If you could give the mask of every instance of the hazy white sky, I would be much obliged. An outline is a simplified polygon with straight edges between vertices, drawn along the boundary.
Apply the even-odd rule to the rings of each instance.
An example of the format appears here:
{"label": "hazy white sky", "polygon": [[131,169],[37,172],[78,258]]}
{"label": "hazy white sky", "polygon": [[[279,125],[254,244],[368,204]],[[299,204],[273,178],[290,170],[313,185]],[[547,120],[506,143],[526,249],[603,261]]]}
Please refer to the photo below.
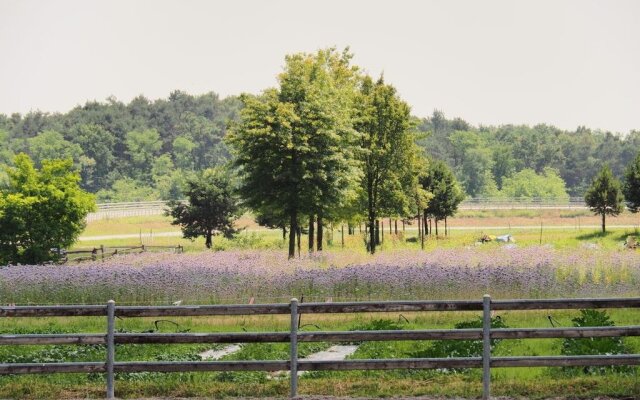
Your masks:
{"label": "hazy white sky", "polygon": [[349,46],[355,54],[354,62],[375,76],[383,72],[387,81],[394,84],[417,116],[428,116],[436,108],[450,117],[459,116],[474,124],[549,123],[571,130],[580,125],[622,132],[640,128],[640,1],[603,0],[599,1],[514,1],[407,1],[303,0],[149,1],[62,1],[0,0],[0,114],[36,110],[64,112],[88,100],[103,100],[111,95],[126,102],[140,93],[152,99],[166,97],[175,88],[195,94],[214,91],[223,96],[248,92],[256,93],[275,84],[275,75],[281,70],[285,54],[333,46]]}

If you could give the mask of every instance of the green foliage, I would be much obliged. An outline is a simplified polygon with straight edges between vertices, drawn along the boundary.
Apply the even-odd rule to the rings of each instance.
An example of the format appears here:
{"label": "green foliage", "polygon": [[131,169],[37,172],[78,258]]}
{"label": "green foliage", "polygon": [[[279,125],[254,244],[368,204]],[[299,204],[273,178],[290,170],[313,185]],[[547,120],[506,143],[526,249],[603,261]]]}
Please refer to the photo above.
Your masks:
{"label": "green foliage", "polygon": [[569,201],[569,196],[566,191],[565,183],[555,170],[549,168],[545,168],[542,174],[537,174],[534,170],[526,168],[503,180],[501,194],[503,197],[519,199],[541,199],[546,200]]}
{"label": "green foliage", "polygon": [[160,150],[162,145],[159,134],[154,128],[149,130],[137,131],[128,132],[126,136],[127,154],[129,155],[134,172],[138,172],[137,178],[144,182],[149,182],[151,166],[154,164],[154,158]]}
{"label": "green foliage", "polygon": [[416,201],[423,202],[425,196],[418,187],[418,178],[423,174],[424,162],[416,145],[409,105],[400,99],[394,87],[385,83],[381,77],[375,84],[369,76],[363,79],[356,101],[354,129],[359,132],[360,136],[358,153],[361,161],[362,175],[360,192],[361,214],[365,215],[369,228],[368,251],[375,253],[377,243],[376,230],[376,220],[383,216],[409,216],[416,208]]}
{"label": "green foliage", "polygon": [[422,187],[433,195],[429,202],[425,212],[437,220],[440,220],[454,215],[457,210],[458,206],[465,196],[456,179],[452,172],[443,161],[434,160],[429,163],[427,173],[420,180]]}
{"label": "green foliage", "polygon": [[387,330],[402,330],[403,326],[399,323],[395,321],[388,319],[374,319],[364,324],[360,324],[349,330],[356,331],[364,331]]}
{"label": "green foliage", "polygon": [[99,125],[91,124],[81,124],[73,127],[67,137],[68,140],[72,141],[81,148],[84,153],[80,158],[82,183],[81,184],[83,188],[94,192],[109,185],[109,177],[116,160],[113,150],[116,143],[116,139],[114,135]]}
{"label": "green foliage", "polygon": [[[589,355],[608,355],[623,354],[627,353],[622,337],[601,337],[599,338],[569,338],[563,339],[561,353],[568,356]],[[572,319],[573,326],[578,327],[587,327],[616,326],[610,318],[606,311],[587,309],[585,310],[580,310],[580,316]],[[564,370],[568,372],[582,372],[586,374],[591,374],[602,373],[613,370],[620,371],[629,371],[628,367],[587,366],[583,368],[569,367]]]}
{"label": "green foliage", "polygon": [[493,167],[493,158],[490,149],[478,147],[467,150],[464,161],[458,170],[458,175],[465,188],[466,193],[472,197],[494,197],[497,193],[497,186],[491,171]]}
{"label": "green foliage", "polygon": [[79,186],[80,176],[73,169],[72,160],[43,160],[41,169],[37,170],[29,156],[20,153],[14,160],[15,168],[8,168],[9,186],[0,193],[0,263],[41,263],[58,257],[51,254],[51,249],[63,249],[72,245],[84,228],[86,215],[95,209],[95,202],[93,196],[83,191]]}
{"label": "green foliage", "polygon": [[[482,341],[478,340],[439,340],[433,342],[432,346],[425,350],[413,353],[412,356],[417,358],[426,357],[442,358],[459,357],[481,357],[483,349]],[[471,320],[463,321],[455,324],[455,329],[477,329],[483,327],[483,322],[481,317]],[[491,319],[491,329],[497,329],[506,328],[508,327],[499,316]],[[495,346],[501,341],[498,339],[491,339],[491,346]]]}
{"label": "green foliage", "polygon": [[116,180],[112,185],[111,189],[98,191],[96,195],[99,202],[118,202],[141,201],[150,201],[157,200],[159,196],[157,192],[151,187],[144,185],[133,179],[126,177]]}
{"label": "green foliage", "polygon": [[610,215],[614,216],[620,214],[623,210],[623,197],[620,183],[613,175],[611,170],[608,165],[605,165],[594,179],[591,185],[585,195],[585,201],[593,213],[602,215],[602,231],[605,232],[605,221],[606,215]]}
{"label": "green foliage", "polygon": [[28,139],[29,152],[38,168],[43,165],[44,160],[59,159],[70,159],[77,161],[83,153],[81,148],[78,144],[71,143],[64,139],[63,135],[54,131],[45,131],[32,138]]}
{"label": "green foliage", "polygon": [[279,88],[265,90],[260,96],[244,95],[240,98],[244,105],[239,123],[233,125],[227,141],[232,146],[241,178],[241,193],[247,204],[259,214],[285,217],[290,227],[289,256],[293,258],[295,251],[295,237],[299,222],[304,216],[327,215],[342,203],[344,195],[354,186],[352,182],[358,176],[352,144],[354,131],[350,129],[349,114],[355,69],[349,65],[351,56],[348,52],[338,53],[333,49],[319,50],[316,54],[295,54],[286,57],[285,71],[279,76]]}
{"label": "green foliage", "polygon": [[232,224],[241,214],[241,209],[239,205],[239,200],[236,196],[231,177],[228,172],[219,167],[206,170],[198,176],[187,181],[185,193],[189,203],[174,201],[169,202],[170,210],[166,213],[173,218],[172,224],[181,226],[184,238],[193,239],[203,235],[206,239],[205,244],[207,248],[211,248],[213,234],[218,232],[230,239],[236,232]]}
{"label": "green foliage", "polygon": [[627,207],[631,212],[636,213],[640,210],[640,153],[639,151],[635,158],[627,167],[625,173],[625,177],[623,189],[624,196],[626,200]]}

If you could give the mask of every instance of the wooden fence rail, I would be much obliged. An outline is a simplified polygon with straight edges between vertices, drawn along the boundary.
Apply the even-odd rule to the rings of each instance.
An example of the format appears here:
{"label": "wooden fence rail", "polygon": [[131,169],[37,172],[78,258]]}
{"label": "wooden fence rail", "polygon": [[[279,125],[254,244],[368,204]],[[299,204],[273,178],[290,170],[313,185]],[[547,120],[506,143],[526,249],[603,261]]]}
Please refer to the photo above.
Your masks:
{"label": "wooden fence rail", "polygon": [[[490,368],[512,367],[640,365],[640,354],[610,355],[491,357],[491,339],[571,338],[640,336],[640,326],[552,328],[491,328],[491,310],[581,309],[588,308],[640,308],[640,298],[521,300],[502,300],[492,301],[487,294],[482,301],[402,301],[299,304],[295,298],[288,304],[178,306],[116,306],[112,300],[105,305],[51,306],[18,306],[0,307],[0,317],[103,316],[107,317],[107,334],[44,334],[0,335],[0,345],[107,345],[106,362],[42,363],[0,363],[0,374],[85,373],[95,372],[106,373],[107,398],[113,398],[115,393],[114,373],[122,372],[186,372],[211,371],[290,371],[291,398],[297,395],[298,371],[319,371],[457,368],[483,368],[483,399],[490,398]],[[483,357],[452,358],[373,359],[333,361],[321,361],[298,359],[297,342],[391,341],[392,340],[483,340]],[[386,330],[372,331],[297,332],[299,314],[338,313],[436,311],[477,311],[483,311],[483,327],[479,329]],[[270,342],[290,342],[290,360],[266,361],[139,362],[115,362],[115,344],[238,343],[266,343]],[[268,315],[291,314],[291,330],[284,332],[184,333],[115,333],[115,317],[250,315]]]}
{"label": "wooden fence rail", "polygon": [[144,245],[130,246],[107,246],[101,245],[98,247],[65,251],[62,255],[60,263],[78,262],[92,260],[104,260],[114,256],[135,253],[139,253],[151,251],[170,251],[174,253],[183,253],[184,249],[182,245],[170,246]]}

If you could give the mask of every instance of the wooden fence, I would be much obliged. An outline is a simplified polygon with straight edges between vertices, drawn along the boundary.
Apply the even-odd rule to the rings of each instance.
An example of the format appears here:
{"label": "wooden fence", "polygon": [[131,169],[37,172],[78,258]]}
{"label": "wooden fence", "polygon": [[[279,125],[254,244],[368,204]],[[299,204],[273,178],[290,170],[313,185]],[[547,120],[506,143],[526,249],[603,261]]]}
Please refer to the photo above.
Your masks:
{"label": "wooden fence", "polygon": [[184,249],[182,245],[172,246],[163,246],[143,245],[145,244],[137,246],[105,246],[101,245],[98,247],[65,251],[61,260],[62,263],[87,261],[88,260],[103,260],[118,255],[146,252],[147,251],[170,251],[176,253],[182,253]]}
{"label": "wooden fence", "polygon": [[[640,326],[551,328],[523,328],[497,329],[491,328],[491,311],[520,310],[608,308],[640,308],[640,298],[520,300],[493,300],[486,294],[482,301],[407,301],[328,303],[299,303],[295,298],[288,304],[177,306],[116,306],[112,300],[105,305],[21,306],[0,307],[0,317],[107,316],[107,334],[46,334],[0,335],[0,345],[76,345],[99,344],[106,345],[106,362],[97,362],[0,364],[0,374],[83,373],[97,372],[106,373],[107,398],[114,398],[114,373],[121,372],[253,371],[290,371],[290,396],[297,396],[298,371],[420,369],[449,368],[483,368],[483,399],[490,398],[490,368],[512,367],[640,365],[640,354],[610,355],[492,357],[490,339],[569,338],[640,336]],[[483,340],[483,357],[457,358],[368,359],[334,361],[318,361],[298,359],[297,342],[388,341],[392,340]],[[429,312],[482,311],[483,329],[464,329],[298,332],[298,315],[303,314],[385,312]],[[265,343],[270,342],[290,342],[290,359],[275,361],[127,362],[115,362],[115,344],[167,343]],[[115,317],[267,315],[290,314],[291,322],[289,332],[195,333],[115,333]]]}

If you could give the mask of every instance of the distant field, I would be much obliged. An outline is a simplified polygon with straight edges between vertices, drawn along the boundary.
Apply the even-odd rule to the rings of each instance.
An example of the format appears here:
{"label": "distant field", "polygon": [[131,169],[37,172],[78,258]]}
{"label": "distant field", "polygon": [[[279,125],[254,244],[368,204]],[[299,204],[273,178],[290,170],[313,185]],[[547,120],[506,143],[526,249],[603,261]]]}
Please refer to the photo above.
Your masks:
{"label": "distant field", "polygon": [[[604,248],[619,248],[628,235],[637,234],[640,223],[640,215],[626,213],[614,218],[607,218],[608,233],[604,234],[599,233],[600,219],[585,210],[470,210],[460,212],[448,221],[449,234],[444,237],[444,222],[439,223],[439,237],[428,236],[425,242],[425,249],[462,247],[473,245],[484,233],[496,235],[509,234],[513,235],[518,246],[524,246],[545,244],[560,248],[594,245]],[[194,241],[182,239],[179,227],[171,224],[170,216],[154,215],[148,216],[116,218],[89,222],[75,248],[89,248],[98,246],[155,245],[182,245],[188,251],[204,250],[204,240],[200,238]],[[286,245],[280,230],[270,230],[256,224],[251,215],[247,214],[237,221],[236,226],[244,230],[233,241],[214,236],[214,249],[284,249]],[[392,249],[420,249],[420,244],[417,240],[417,224],[405,225],[405,231],[397,235],[389,235],[389,219],[383,219],[385,229],[381,251]],[[335,225],[331,231],[331,226],[326,228],[326,250],[342,250],[341,225]],[[364,252],[364,238],[357,227],[355,235],[345,235],[344,250]],[[305,234],[301,246],[303,250],[307,248]],[[398,221],[398,227],[402,232],[402,224]]]}

